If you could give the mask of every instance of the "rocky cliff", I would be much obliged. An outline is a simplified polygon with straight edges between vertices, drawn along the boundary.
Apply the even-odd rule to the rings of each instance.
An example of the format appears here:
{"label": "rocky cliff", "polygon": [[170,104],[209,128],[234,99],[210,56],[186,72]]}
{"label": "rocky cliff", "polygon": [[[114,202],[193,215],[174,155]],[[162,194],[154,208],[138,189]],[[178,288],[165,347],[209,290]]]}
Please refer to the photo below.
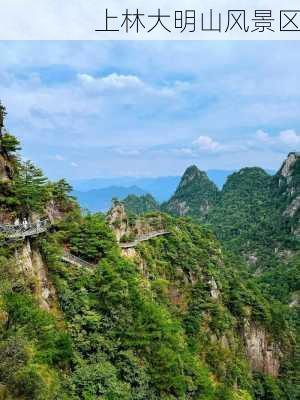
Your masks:
{"label": "rocky cliff", "polygon": [[41,307],[46,310],[54,309],[57,305],[57,301],[55,289],[49,277],[48,268],[38,248],[31,243],[30,240],[27,240],[15,250],[15,259],[17,268],[23,275],[27,281],[31,282],[31,289]]}
{"label": "rocky cliff", "polygon": [[275,192],[277,196],[277,207],[280,208],[284,221],[289,224],[291,231],[296,237],[300,238],[300,153],[291,152],[276,175],[274,179]]}
{"label": "rocky cliff", "polygon": [[283,355],[279,345],[272,338],[264,328],[256,325],[255,322],[250,322],[245,319],[243,332],[246,348],[247,356],[250,361],[251,367],[254,371],[259,371],[277,377],[279,373],[280,367],[280,363]]}
{"label": "rocky cliff", "polygon": [[116,236],[118,242],[120,242],[121,238],[127,233],[128,229],[128,219],[124,206],[122,203],[123,202],[115,201],[112,207],[107,214],[106,221],[107,219],[108,224],[114,232]]}
{"label": "rocky cliff", "polygon": [[12,168],[9,160],[2,154],[0,154],[0,183],[5,183],[10,181],[12,177]]}
{"label": "rocky cliff", "polygon": [[[143,283],[149,290],[157,279],[164,282],[164,292],[173,306],[177,308],[179,313],[186,313],[194,302],[206,302],[206,306],[203,310],[203,328],[206,332],[208,342],[207,346],[213,348],[218,347],[220,351],[225,351],[233,357],[240,351],[247,360],[252,370],[277,377],[280,370],[281,361],[283,356],[280,343],[275,339],[262,322],[250,317],[252,312],[251,307],[245,306],[246,312],[245,317],[232,315],[223,298],[225,296],[222,287],[227,285],[221,277],[227,269],[224,264],[222,253],[217,243],[209,241],[209,260],[214,266],[211,270],[206,268],[204,259],[195,257],[195,266],[188,266],[187,261],[190,257],[183,254],[187,251],[184,238],[187,227],[179,221],[173,221],[160,215],[144,217],[137,217],[119,231],[123,221],[128,221],[125,211],[120,202],[112,208],[109,218],[114,214],[114,223],[112,227],[118,238],[121,231],[127,239],[129,236],[136,237],[159,227],[170,230],[170,236],[144,242],[134,248],[122,249],[122,254],[136,263],[143,278]],[[226,320],[235,319],[235,323],[220,331],[214,326],[214,308],[218,308],[223,311]],[[194,250],[189,243],[189,249],[191,253],[204,250],[204,242],[195,241],[194,246],[199,248]],[[206,287],[206,292],[197,292],[197,286]],[[193,290],[201,297],[193,298]],[[172,248],[173,255],[169,259],[169,253]],[[163,269],[159,269],[158,265],[164,265]],[[238,343],[242,343],[241,348]]]}

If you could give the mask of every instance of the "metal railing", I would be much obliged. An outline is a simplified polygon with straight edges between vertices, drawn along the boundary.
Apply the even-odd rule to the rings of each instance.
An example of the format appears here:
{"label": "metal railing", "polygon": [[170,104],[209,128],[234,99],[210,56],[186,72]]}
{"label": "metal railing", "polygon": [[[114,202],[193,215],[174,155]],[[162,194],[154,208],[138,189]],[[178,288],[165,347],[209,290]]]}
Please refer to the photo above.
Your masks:
{"label": "metal railing", "polygon": [[136,247],[140,242],[146,241],[156,237],[168,234],[170,234],[171,233],[163,230],[159,230],[161,231],[157,231],[146,234],[139,237],[132,242],[126,243],[120,243],[120,247],[125,249],[128,248]]}
{"label": "metal railing", "polygon": [[1,234],[9,239],[15,239],[24,238],[30,236],[35,236],[47,231],[50,226],[51,225],[49,219],[44,219],[46,220],[41,220],[34,223],[28,223],[12,225],[6,225],[0,224],[0,234]]}
{"label": "metal railing", "polygon": [[94,268],[96,266],[93,264],[89,263],[86,261],[78,257],[73,255],[70,253],[66,251],[65,251],[62,257],[62,259],[63,261],[78,267]]}

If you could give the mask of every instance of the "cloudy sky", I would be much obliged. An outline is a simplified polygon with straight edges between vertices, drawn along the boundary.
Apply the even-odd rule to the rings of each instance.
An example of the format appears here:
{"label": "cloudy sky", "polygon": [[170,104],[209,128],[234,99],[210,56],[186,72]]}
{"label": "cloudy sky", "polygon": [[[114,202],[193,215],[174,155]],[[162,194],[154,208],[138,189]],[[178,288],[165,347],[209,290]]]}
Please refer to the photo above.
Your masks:
{"label": "cloudy sky", "polygon": [[300,150],[300,80],[299,76],[300,42],[64,42],[0,42],[0,98],[8,108],[7,128],[22,140],[24,157],[34,160],[52,178],[80,178],[126,176],[153,176],[181,174],[188,165],[196,164],[202,169],[233,169],[255,165],[273,169],[277,169],[289,151]]}

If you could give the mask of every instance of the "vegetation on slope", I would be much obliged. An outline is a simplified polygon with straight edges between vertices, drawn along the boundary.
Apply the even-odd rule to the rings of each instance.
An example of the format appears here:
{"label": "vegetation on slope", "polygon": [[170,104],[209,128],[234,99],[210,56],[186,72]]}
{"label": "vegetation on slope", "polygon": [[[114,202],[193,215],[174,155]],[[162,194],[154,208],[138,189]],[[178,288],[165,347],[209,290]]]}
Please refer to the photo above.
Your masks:
{"label": "vegetation on slope", "polygon": [[[215,190],[210,190],[212,183],[208,186],[206,179],[198,179],[202,173],[196,171],[196,167],[191,167],[186,171],[176,192],[169,202],[163,205],[163,209],[175,215],[186,214],[200,221],[210,224],[217,237],[227,249],[242,257],[256,268],[265,269],[277,263],[286,251],[296,252],[299,247],[300,227],[299,221],[300,203],[299,167],[300,159],[291,153],[278,174],[273,177],[260,168],[245,168],[229,176],[222,190],[218,193],[213,201]],[[208,206],[205,213],[202,205],[206,202]]]}
{"label": "vegetation on slope", "polygon": [[131,195],[127,196],[122,202],[124,204],[126,212],[129,214],[139,215],[143,214],[147,212],[157,211],[160,209],[160,205],[158,204],[154,198],[154,197],[149,194],[148,194],[141,196]]}
{"label": "vegetation on slope", "polygon": [[[265,327],[283,347],[289,341],[288,322],[283,316],[287,312],[278,304],[268,303],[249,279],[245,271],[238,274],[222,257],[218,244],[209,231],[185,219],[180,220],[165,216],[164,222],[171,235],[140,245],[139,250],[140,257],[134,262],[121,257],[117,246],[114,242],[103,252],[103,247],[95,257],[96,261],[101,254],[99,266],[94,271],[71,268],[57,262],[55,255],[58,242],[67,240],[65,235],[51,236],[41,243],[57,289],[62,310],[74,347],[74,359],[69,378],[68,394],[70,398],[137,399],[249,399],[254,396],[258,377],[251,373],[242,337],[238,335],[245,319]],[[280,399],[284,389],[275,379],[260,374],[259,383],[266,391],[275,393],[272,398]],[[90,235],[79,235],[83,241],[81,257],[88,257],[89,249],[93,242]],[[212,298],[212,280],[218,284],[221,298]],[[78,230],[70,225],[65,233],[71,237],[78,235]],[[91,220],[101,220],[99,215],[84,217],[82,224],[88,218],[92,230]],[[108,228],[102,223],[102,237],[108,237]],[[141,273],[139,260],[143,260],[144,271]],[[155,213],[147,218],[153,220]]]}
{"label": "vegetation on slope", "polygon": [[272,177],[268,175],[265,171],[259,168],[245,168],[229,177],[222,191],[218,202],[209,214],[208,219],[219,239],[228,248],[232,251],[245,255],[248,260],[254,264],[256,263],[258,258],[268,253],[273,252],[275,247],[279,247],[279,243],[282,235],[280,224],[280,217],[270,192]]}
{"label": "vegetation on slope", "polygon": [[195,166],[190,166],[185,172],[175,193],[170,200],[162,205],[162,210],[180,216],[192,216],[204,220],[207,214],[217,201],[219,192],[217,186],[211,181],[210,181],[205,172],[201,171]]}
{"label": "vegetation on slope", "polygon": [[[296,399],[298,395],[294,386],[299,369],[293,338],[297,321],[294,312],[290,312],[284,293],[272,293],[270,286],[276,278],[276,274],[259,280],[250,276],[245,267],[229,254],[223,254],[218,243],[209,229],[185,218],[177,218],[166,215],[148,214],[143,218],[151,224],[157,218],[171,234],[139,245],[134,259],[122,257],[114,235],[102,214],[83,214],[68,193],[72,188],[64,181],[50,182],[30,163],[22,163],[16,155],[18,142],[11,140],[15,144],[4,153],[14,167],[14,178],[1,183],[0,219],[12,223],[15,217],[46,216],[49,208],[59,216],[49,232],[29,241],[30,247],[41,253],[56,292],[55,305],[47,311],[40,308],[37,276],[28,274],[17,254],[24,246],[23,242],[9,243],[2,238],[0,253],[0,398],[7,400],[82,400],[159,400],[269,400]],[[280,358],[283,362],[278,379],[265,371],[264,367],[253,369],[246,341],[248,327],[259,329],[272,349],[269,357]],[[60,261],[64,248],[96,265],[92,270],[74,267]],[[217,191],[207,183],[212,202],[216,201]],[[293,270],[290,274],[283,278],[291,286]],[[207,180],[195,170],[196,180]],[[205,213],[211,204],[203,202]]]}

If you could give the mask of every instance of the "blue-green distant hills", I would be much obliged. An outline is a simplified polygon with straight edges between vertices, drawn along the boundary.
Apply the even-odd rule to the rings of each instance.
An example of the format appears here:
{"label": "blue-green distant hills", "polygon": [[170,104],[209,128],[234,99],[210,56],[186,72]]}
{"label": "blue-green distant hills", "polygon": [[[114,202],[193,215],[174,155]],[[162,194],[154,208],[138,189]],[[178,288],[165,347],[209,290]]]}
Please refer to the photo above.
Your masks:
{"label": "blue-green distant hills", "polygon": [[80,191],[74,190],[71,195],[75,196],[82,208],[86,209],[92,212],[96,212],[100,211],[105,212],[111,207],[111,203],[113,198],[123,199],[130,195],[142,196],[146,193],[143,190],[136,186],[124,187],[112,186],[107,187],[99,189],[94,189],[87,191]]}
{"label": "blue-green distant hills", "polygon": [[[149,193],[160,203],[167,201],[174,193],[180,181],[181,176],[164,176],[160,177],[129,177],[99,178],[79,180],[71,182],[74,189],[73,195],[77,198],[82,207],[87,209],[93,212],[98,211],[107,211],[110,207],[112,198],[124,199],[129,195],[142,195]],[[228,176],[235,172],[232,170],[219,170],[208,170],[207,174],[210,180],[214,182],[218,188],[222,188]],[[267,171],[272,175],[275,171]]]}

